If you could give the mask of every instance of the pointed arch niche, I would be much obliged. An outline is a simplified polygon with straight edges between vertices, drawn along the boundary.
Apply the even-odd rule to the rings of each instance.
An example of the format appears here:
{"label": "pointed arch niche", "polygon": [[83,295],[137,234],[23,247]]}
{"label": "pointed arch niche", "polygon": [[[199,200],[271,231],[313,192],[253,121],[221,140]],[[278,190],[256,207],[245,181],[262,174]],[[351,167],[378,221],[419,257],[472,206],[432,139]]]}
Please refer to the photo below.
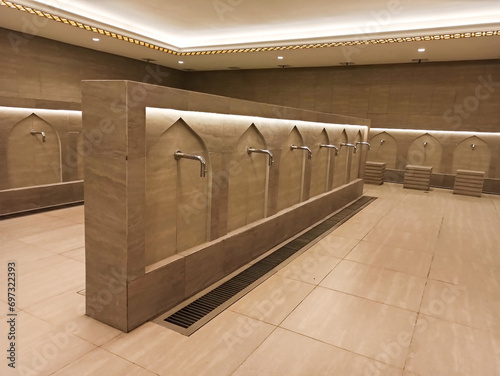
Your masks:
{"label": "pointed arch niche", "polygon": [[[61,150],[59,134],[49,123],[33,113],[13,126],[9,134],[7,142],[7,165],[9,188],[16,188],[40,185],[59,183],[62,181],[61,172]],[[36,131],[45,133],[45,142],[40,134],[33,135],[30,133],[32,129]]]}
{"label": "pointed arch niche", "polygon": [[290,133],[281,147],[281,154],[279,168],[279,170],[278,204],[277,205],[278,211],[282,210],[298,203],[302,200],[304,172],[306,153],[300,150],[291,150],[290,147],[292,144],[299,145],[303,145],[303,138],[298,130],[296,126],[295,126]]}
{"label": "pointed arch niche", "polygon": [[[351,162],[350,165],[349,182],[357,179],[359,174],[360,162],[361,154],[361,148],[355,153],[354,154],[354,149],[350,148],[349,148],[348,152],[350,153]],[[359,147],[361,145],[357,145],[356,142],[361,142],[362,138],[361,132],[359,131],[358,131],[353,139],[353,140],[349,142]]]}
{"label": "pointed arch niche", "polygon": [[371,147],[368,153],[367,159],[368,161],[384,163],[386,164],[386,168],[392,169],[396,169],[397,151],[397,143],[394,137],[384,131],[384,132],[379,133],[371,138],[370,143]]}
{"label": "pointed arch niche", "polygon": [[[209,191],[210,167],[208,151],[203,141],[188,125],[183,119],[179,119],[160,136],[147,151],[146,164],[146,242],[145,260],[146,265],[151,265],[184,250],[200,244],[206,242],[208,238],[209,216]],[[200,162],[193,160],[181,159],[177,161],[173,155],[178,150],[190,154],[200,155],[205,158],[207,165],[207,174],[205,178],[200,177]]]}
{"label": "pointed arch niche", "polygon": [[228,194],[228,232],[265,217],[266,213],[267,186],[268,178],[268,156],[264,154],[248,154],[247,150],[249,146],[256,149],[267,149],[265,139],[253,123],[239,139],[232,153],[229,167]]}
{"label": "pointed arch niche", "polygon": [[310,196],[313,197],[324,193],[327,189],[329,164],[335,152],[328,148],[320,148],[320,144],[329,144],[329,139],[325,129],[323,129],[317,140],[316,144],[314,146],[313,151],[312,170],[310,186]]}
{"label": "pointed arch niche", "polygon": [[482,171],[485,173],[485,177],[488,177],[489,167],[490,169],[491,153],[488,144],[477,136],[472,136],[459,143],[456,147],[453,154],[453,162],[452,173],[456,174],[457,169],[461,169],[477,171]]}
{"label": "pointed arch niche", "polygon": [[340,143],[347,143],[348,138],[345,130],[343,130],[339,138],[337,145],[339,148],[339,154],[334,160],[333,188],[336,188],[345,184],[346,182],[346,176],[347,160],[349,148],[345,147],[340,148]]}
{"label": "pointed arch niche", "polygon": [[413,141],[408,150],[407,165],[413,165],[433,167],[433,172],[441,172],[442,147],[439,141],[434,137],[427,133],[426,133]]}

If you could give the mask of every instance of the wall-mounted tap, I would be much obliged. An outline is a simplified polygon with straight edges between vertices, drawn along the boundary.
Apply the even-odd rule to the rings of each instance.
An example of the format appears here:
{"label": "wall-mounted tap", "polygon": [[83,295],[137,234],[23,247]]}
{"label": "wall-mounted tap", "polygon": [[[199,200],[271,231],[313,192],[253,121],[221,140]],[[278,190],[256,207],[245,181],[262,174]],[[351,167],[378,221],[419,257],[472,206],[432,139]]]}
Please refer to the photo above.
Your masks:
{"label": "wall-mounted tap", "polygon": [[340,147],[344,146],[347,147],[352,147],[354,149],[353,154],[355,154],[357,150],[357,149],[356,145],[348,143],[340,143]]}
{"label": "wall-mounted tap", "polygon": [[312,152],[310,148],[306,146],[300,146],[292,145],[290,146],[291,150],[297,149],[302,150],[306,150],[308,153],[308,159],[311,159],[312,157]]}
{"label": "wall-mounted tap", "polygon": [[324,144],[320,144],[320,148],[326,147],[327,148],[331,148],[335,150],[335,156],[337,156],[339,151],[339,149],[334,145]]}
{"label": "wall-mounted tap", "polygon": [[474,150],[475,150],[475,144],[473,144],[475,143],[471,144],[471,149]]}
{"label": "wall-mounted tap", "polygon": [[426,142],[425,140],[423,143],[424,148],[426,148],[428,144],[427,140]]}
{"label": "wall-mounted tap", "polygon": [[198,160],[201,164],[200,177],[205,177],[206,175],[206,163],[205,159],[201,156],[188,154],[183,153],[179,150],[178,150],[174,153],[174,157],[177,161],[178,160],[182,158],[194,160]]}
{"label": "wall-mounted tap", "polygon": [[385,139],[381,139],[380,142],[380,144],[383,144],[385,141]]}
{"label": "wall-mounted tap", "polygon": [[372,149],[371,148],[371,147],[370,143],[366,142],[362,142],[356,141],[355,144],[358,145],[366,145],[368,146],[368,150]]}
{"label": "wall-mounted tap", "polygon": [[42,142],[45,142],[46,140],[46,136],[45,132],[41,131],[37,131],[33,129],[30,131],[31,135],[33,135],[40,134],[42,137]]}
{"label": "wall-mounted tap", "polygon": [[264,149],[255,149],[251,147],[249,147],[247,148],[247,152],[248,154],[255,153],[260,153],[269,155],[268,164],[271,168],[272,165],[273,167],[274,159],[272,152],[268,150]]}

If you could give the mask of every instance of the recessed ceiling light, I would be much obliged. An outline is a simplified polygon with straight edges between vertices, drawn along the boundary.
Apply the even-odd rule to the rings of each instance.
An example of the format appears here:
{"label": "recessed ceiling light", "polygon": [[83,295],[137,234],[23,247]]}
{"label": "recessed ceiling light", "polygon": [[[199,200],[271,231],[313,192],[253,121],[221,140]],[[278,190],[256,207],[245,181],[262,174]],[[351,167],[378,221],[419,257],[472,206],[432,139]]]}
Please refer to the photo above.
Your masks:
{"label": "recessed ceiling light", "polygon": [[426,49],[424,48],[420,48],[419,47],[418,52],[425,52]]}
{"label": "recessed ceiling light", "polygon": [[92,40],[96,42],[100,41],[100,39],[98,38],[93,38]]}
{"label": "recessed ceiling light", "polygon": [[279,59],[281,60],[285,58],[282,56],[278,56],[278,60]]}
{"label": "recessed ceiling light", "polygon": [[184,61],[178,61],[179,64],[184,64]]}

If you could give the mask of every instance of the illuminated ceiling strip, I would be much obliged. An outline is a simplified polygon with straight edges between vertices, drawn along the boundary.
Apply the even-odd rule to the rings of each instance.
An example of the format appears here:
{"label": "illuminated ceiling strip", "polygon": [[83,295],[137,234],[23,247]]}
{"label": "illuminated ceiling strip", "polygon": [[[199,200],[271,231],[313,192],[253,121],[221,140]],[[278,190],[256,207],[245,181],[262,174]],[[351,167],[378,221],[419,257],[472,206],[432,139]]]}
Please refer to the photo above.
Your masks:
{"label": "illuminated ceiling strip", "polygon": [[380,44],[443,40],[493,36],[500,36],[500,30],[457,33],[404,37],[363,40],[295,45],[264,47],[245,48],[237,49],[211,50],[184,52],[179,52],[130,37],[129,37],[89,25],[83,24],[77,21],[71,20],[36,9],[8,1],[0,0],[0,5],[42,17],[95,33],[149,48],[177,56],[187,56],[208,55],[234,53],[263,52],[318,48],[340,47],[364,45],[376,45]]}

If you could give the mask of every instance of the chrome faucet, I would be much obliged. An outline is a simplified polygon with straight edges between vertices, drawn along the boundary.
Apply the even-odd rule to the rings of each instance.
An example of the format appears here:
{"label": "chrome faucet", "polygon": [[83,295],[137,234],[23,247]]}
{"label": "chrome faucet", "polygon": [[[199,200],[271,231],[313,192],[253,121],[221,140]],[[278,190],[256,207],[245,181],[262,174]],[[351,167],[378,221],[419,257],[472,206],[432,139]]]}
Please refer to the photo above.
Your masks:
{"label": "chrome faucet", "polygon": [[356,141],[355,144],[357,145],[359,144],[364,145],[368,145],[368,150],[372,149],[371,148],[371,147],[370,143],[366,142],[362,142]]}
{"label": "chrome faucet", "polygon": [[179,150],[178,150],[174,153],[174,157],[177,161],[178,160],[182,158],[194,160],[198,160],[201,164],[200,177],[205,177],[206,175],[206,163],[205,159],[201,156],[188,154],[183,153]]}
{"label": "chrome faucet", "polygon": [[30,131],[31,135],[33,135],[40,134],[42,137],[42,142],[45,142],[46,140],[46,136],[45,132],[41,131],[37,131],[33,129]]}
{"label": "chrome faucet", "polygon": [[324,144],[320,144],[320,148],[324,148],[323,147],[335,149],[335,156],[337,156],[339,151],[339,149],[334,145]]}
{"label": "chrome faucet", "polygon": [[297,146],[292,144],[290,147],[291,150],[297,149],[302,150],[307,150],[308,154],[308,159],[311,159],[312,157],[312,152],[310,148],[306,146]]}
{"label": "chrome faucet", "polygon": [[247,148],[247,152],[250,156],[251,153],[259,153],[266,154],[269,156],[268,163],[269,167],[273,166],[274,160],[274,158],[272,152],[268,150],[264,149],[255,149],[251,147],[249,147]]}
{"label": "chrome faucet", "polygon": [[348,143],[340,143],[340,147],[344,146],[348,147],[352,147],[354,149],[353,154],[355,154],[357,150],[357,149],[356,145]]}

